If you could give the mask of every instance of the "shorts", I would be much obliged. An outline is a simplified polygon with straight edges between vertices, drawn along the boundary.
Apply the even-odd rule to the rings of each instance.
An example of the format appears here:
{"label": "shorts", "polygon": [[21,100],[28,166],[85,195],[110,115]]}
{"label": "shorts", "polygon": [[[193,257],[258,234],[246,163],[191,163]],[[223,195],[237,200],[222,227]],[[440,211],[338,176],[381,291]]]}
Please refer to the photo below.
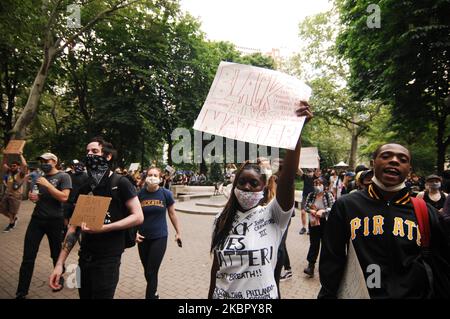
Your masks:
{"label": "shorts", "polygon": [[301,207],[302,210],[306,209],[305,208],[307,196],[302,196]]}
{"label": "shorts", "polygon": [[11,215],[16,216],[18,213],[20,207],[21,201],[21,199],[19,199],[11,195],[5,194],[3,198],[0,203],[0,214],[2,214],[8,217]]}

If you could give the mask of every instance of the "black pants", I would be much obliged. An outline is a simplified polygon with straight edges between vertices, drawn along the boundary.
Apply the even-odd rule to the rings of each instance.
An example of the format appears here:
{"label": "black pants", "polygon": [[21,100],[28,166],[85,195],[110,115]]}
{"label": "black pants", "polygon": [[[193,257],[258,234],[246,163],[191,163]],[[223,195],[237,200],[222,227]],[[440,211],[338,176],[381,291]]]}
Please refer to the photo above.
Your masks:
{"label": "black pants", "polygon": [[61,248],[62,237],[64,225],[63,219],[52,219],[48,220],[32,217],[29,224],[25,235],[23,255],[23,259],[21,264],[19,278],[19,282],[16,294],[27,295],[28,293],[34,269],[35,260],[40,246],[41,241],[44,235],[46,235],[48,239],[53,265],[55,265],[59,256]]}
{"label": "black pants", "polygon": [[310,236],[310,245],[307,257],[307,261],[310,263],[315,264],[320,250],[321,239],[322,239],[325,230],[326,224],[326,219],[321,217],[320,221],[320,225],[318,226],[312,226],[314,227],[309,226]]}
{"label": "black pants", "polygon": [[167,236],[162,238],[154,239],[146,239],[141,243],[138,246],[140,258],[144,268],[145,276],[147,282],[146,295],[146,299],[154,299],[158,297],[154,295],[157,291],[158,279],[158,275],[159,269],[165,253],[167,245]]}
{"label": "black pants", "polygon": [[279,284],[281,273],[281,271],[284,265],[285,270],[287,270],[291,269],[289,256],[288,253],[286,245],[286,241],[288,233],[288,230],[291,223],[290,219],[285,232],[286,233],[284,233],[279,246],[277,256],[277,262],[274,273],[275,277],[276,285],[277,285],[279,298],[281,299],[280,291],[279,288]]}
{"label": "black pants", "polygon": [[80,252],[79,257],[80,277],[80,281],[79,295],[80,299],[113,299],[117,285],[119,280],[121,259],[121,255],[105,257],[94,256],[89,254]]}

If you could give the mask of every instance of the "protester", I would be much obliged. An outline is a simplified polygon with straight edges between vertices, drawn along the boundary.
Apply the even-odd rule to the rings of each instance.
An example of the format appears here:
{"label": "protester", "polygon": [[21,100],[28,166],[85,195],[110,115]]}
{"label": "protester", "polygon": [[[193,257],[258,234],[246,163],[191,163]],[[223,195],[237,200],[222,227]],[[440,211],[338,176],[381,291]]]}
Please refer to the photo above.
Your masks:
{"label": "protester", "polygon": [[442,213],[444,205],[447,195],[440,190],[441,186],[442,178],[437,175],[431,175],[426,178],[426,185],[427,190],[419,193],[416,197],[419,198],[423,198],[426,202],[432,206],[440,213]]}
{"label": "protester", "polygon": [[[346,247],[351,240],[366,281],[371,283],[367,288],[371,298],[425,298],[430,296],[430,286],[436,282],[429,282],[428,272],[424,266],[425,257],[422,253],[421,240],[414,208],[411,201],[409,192],[404,182],[411,168],[411,155],[409,150],[400,144],[390,143],[381,146],[374,152],[372,162],[374,170],[373,182],[367,190],[353,193],[338,199],[331,210],[324,236],[319,268],[321,285],[320,298],[336,298],[346,264]],[[448,240],[450,227],[444,230],[444,226],[449,224],[450,216],[440,216],[432,206],[428,205],[428,210],[431,233],[430,251],[448,262],[450,250]],[[378,267],[376,285],[368,277],[374,272],[370,265]],[[447,285],[439,292],[446,291],[448,296],[450,289]],[[433,276],[443,274],[433,270]]]}
{"label": "protester", "polygon": [[334,203],[334,198],[331,192],[328,191],[328,186],[327,181],[323,178],[318,178],[314,180],[314,191],[308,195],[305,206],[305,210],[308,214],[310,235],[310,245],[307,257],[308,265],[303,271],[311,278],[314,276],[315,263],[319,254],[320,246],[326,226],[326,222],[332,206]]}
{"label": "protester", "polygon": [[[307,221],[306,223],[307,217],[305,209],[306,199],[309,194],[314,191],[313,183],[315,178],[316,178],[315,172],[311,170],[307,170],[306,174],[301,169],[300,172],[303,182],[302,198],[301,205],[301,228],[299,232],[300,236],[306,233],[307,232],[306,227]],[[308,235],[309,233],[309,227],[308,229]]]}
{"label": "protester", "polygon": [[[69,194],[72,187],[70,177],[67,173],[59,171],[56,166],[58,162],[57,156],[51,153],[44,153],[38,158],[41,163],[40,168],[45,174],[45,176],[38,178],[36,182],[38,189],[38,194],[30,191],[28,196],[30,200],[36,204],[33,211],[32,216],[25,235],[22,264],[20,268],[19,281],[16,293],[16,299],[24,299],[28,294],[34,268],[35,261],[43,236],[46,235],[49,242],[51,257],[55,266],[61,249],[61,245],[64,228],[64,217],[62,204],[68,200]],[[53,290],[55,291],[62,289],[62,283]],[[63,271],[64,264],[62,262],[61,267],[61,271]]]}
{"label": "protester", "polygon": [[2,173],[4,177],[5,185],[5,192],[0,202],[0,213],[6,216],[9,220],[8,225],[4,228],[3,233],[7,233],[16,227],[18,219],[18,214],[22,199],[23,189],[23,185],[26,181],[27,167],[26,161],[22,154],[19,155],[21,162],[13,161],[9,166],[7,163],[7,155],[4,153],[2,165]]}
{"label": "protester", "polygon": [[[231,196],[224,209],[217,217],[215,221],[211,247],[211,252],[214,256],[211,272],[210,289],[207,297],[217,299],[244,298],[278,298],[274,272],[277,260],[277,252],[281,239],[291,217],[294,207],[295,175],[299,166],[299,160],[301,144],[299,139],[295,151],[287,150],[283,164],[283,169],[278,179],[276,197],[265,207],[259,205],[264,196],[267,179],[259,164],[245,163],[237,173],[232,189]],[[306,116],[308,121],[312,116],[308,104],[304,101],[297,112],[297,116]]]}
{"label": "protester", "polygon": [[63,265],[82,232],[79,254],[79,263],[81,278],[79,293],[80,299],[113,299],[119,277],[120,264],[122,254],[126,246],[126,229],[142,223],[144,219],[141,207],[135,189],[127,178],[118,176],[111,170],[112,162],[115,152],[112,145],[101,138],[96,137],[86,147],[87,156],[84,160],[90,180],[88,187],[79,191],[84,194],[90,191],[96,196],[112,197],[102,228],[98,230],[91,229],[84,223],[79,227],[70,225],[66,235],[60,255],[49,280],[50,287],[54,289],[60,289],[59,279],[63,273]]}
{"label": "protester", "polygon": [[147,285],[145,299],[158,299],[159,296],[157,292],[158,276],[159,269],[165,253],[167,245],[168,230],[166,218],[166,212],[168,212],[169,217],[175,230],[175,240],[180,247],[182,246],[181,237],[181,231],[178,219],[175,212],[175,208],[173,196],[171,192],[163,187],[158,186],[162,181],[160,169],[152,167],[147,170],[147,176],[145,180],[145,186],[139,193],[139,198],[144,214],[144,220],[143,224],[139,226],[139,229],[136,235],[136,241],[138,244],[140,258],[143,265]]}

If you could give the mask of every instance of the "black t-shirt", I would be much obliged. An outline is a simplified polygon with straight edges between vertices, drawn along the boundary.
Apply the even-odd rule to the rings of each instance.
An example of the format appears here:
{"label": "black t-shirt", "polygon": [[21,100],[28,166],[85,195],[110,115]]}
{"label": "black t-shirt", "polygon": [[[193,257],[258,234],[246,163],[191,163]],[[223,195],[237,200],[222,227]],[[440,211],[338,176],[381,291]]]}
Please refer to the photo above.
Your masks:
{"label": "black t-shirt", "polygon": [[314,181],[316,177],[314,175],[312,176],[311,177],[305,174],[302,177],[304,183],[302,196],[305,198],[309,195],[307,194],[314,192]]}
{"label": "black t-shirt", "polygon": [[[47,187],[42,186],[38,184],[39,192],[39,198],[34,209],[32,216],[43,219],[52,219],[63,218],[63,203],[54,198],[48,191]],[[63,172],[59,172],[53,175],[48,175],[44,176],[51,184],[61,191],[65,189],[71,189],[72,185],[70,177],[67,173]]]}
{"label": "black t-shirt", "polygon": [[70,174],[70,175],[72,182],[72,189],[69,196],[68,203],[75,204],[79,196],[79,192],[82,187],[85,186],[89,178],[86,172],[82,172],[80,173],[74,173]]}
{"label": "black t-shirt", "polygon": [[[125,245],[125,237],[124,230],[119,230],[105,233],[95,234],[91,234],[83,233],[80,248],[80,254],[86,253],[91,255],[100,256],[115,256],[119,255],[124,251]],[[105,217],[104,224],[109,224],[125,218],[129,213],[125,205],[127,201],[137,196],[135,188],[127,178],[120,178],[118,185],[118,196],[120,197],[120,201],[112,199],[107,213]],[[92,191],[93,195],[99,196],[112,197],[111,184],[111,176],[105,179]],[[86,188],[79,192],[81,193],[86,193]]]}

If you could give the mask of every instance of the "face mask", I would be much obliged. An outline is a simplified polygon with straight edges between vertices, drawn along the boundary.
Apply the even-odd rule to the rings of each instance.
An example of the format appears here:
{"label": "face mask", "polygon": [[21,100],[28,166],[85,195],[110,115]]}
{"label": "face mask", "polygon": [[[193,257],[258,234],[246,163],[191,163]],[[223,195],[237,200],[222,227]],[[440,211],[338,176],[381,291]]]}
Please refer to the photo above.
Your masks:
{"label": "face mask", "polygon": [[53,168],[51,164],[47,163],[42,163],[40,166],[41,170],[46,174],[50,173],[52,169]]}
{"label": "face mask", "polygon": [[441,183],[439,182],[437,183],[431,183],[430,186],[431,189],[439,189],[441,187]]}
{"label": "face mask", "polygon": [[74,168],[75,173],[78,174],[83,173],[84,171],[84,167],[81,165],[75,165]]}
{"label": "face mask", "polygon": [[87,155],[85,158],[84,162],[86,166],[88,173],[88,175],[92,177],[96,185],[98,185],[102,179],[109,170],[108,161],[103,156],[95,155]]}
{"label": "face mask", "polygon": [[149,176],[145,179],[145,183],[148,185],[159,185],[161,182],[160,178],[153,176]]}
{"label": "face mask", "polygon": [[394,186],[388,187],[383,184],[374,176],[372,179],[372,182],[382,190],[388,192],[397,192],[401,190],[406,187],[405,181],[399,184]]}
{"label": "face mask", "polygon": [[314,186],[314,187],[315,192],[319,192],[318,193],[322,192],[324,188],[323,189],[323,185],[319,185],[321,186]]}
{"label": "face mask", "polygon": [[240,205],[246,211],[257,206],[260,201],[264,198],[264,191],[258,192],[248,192],[240,190],[237,188],[234,189],[234,194],[235,194]]}

